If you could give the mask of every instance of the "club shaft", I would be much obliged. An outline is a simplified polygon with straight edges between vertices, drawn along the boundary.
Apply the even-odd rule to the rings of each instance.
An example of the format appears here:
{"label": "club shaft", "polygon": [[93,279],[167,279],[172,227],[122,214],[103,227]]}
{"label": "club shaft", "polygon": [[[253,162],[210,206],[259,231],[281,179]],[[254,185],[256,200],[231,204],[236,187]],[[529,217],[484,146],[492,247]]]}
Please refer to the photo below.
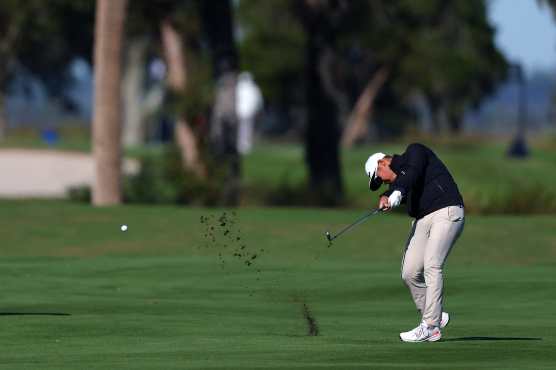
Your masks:
{"label": "club shaft", "polygon": [[365,214],[351,224],[347,226],[341,230],[335,235],[331,238],[332,241],[350,229],[360,224],[365,221],[365,220],[371,216],[381,211],[377,208]]}

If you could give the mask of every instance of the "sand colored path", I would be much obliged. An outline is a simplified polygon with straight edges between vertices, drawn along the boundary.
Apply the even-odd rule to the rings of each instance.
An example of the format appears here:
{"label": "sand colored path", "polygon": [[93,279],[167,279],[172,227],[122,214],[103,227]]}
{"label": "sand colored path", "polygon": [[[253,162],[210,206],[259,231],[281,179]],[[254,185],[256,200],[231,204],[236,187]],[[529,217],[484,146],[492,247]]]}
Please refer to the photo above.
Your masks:
{"label": "sand colored path", "polygon": [[[61,198],[67,196],[67,188],[76,185],[92,185],[94,177],[94,162],[91,154],[75,152],[44,150],[12,149],[0,149],[0,198]],[[138,161],[127,159],[124,164],[124,172],[128,174],[138,171]]]}

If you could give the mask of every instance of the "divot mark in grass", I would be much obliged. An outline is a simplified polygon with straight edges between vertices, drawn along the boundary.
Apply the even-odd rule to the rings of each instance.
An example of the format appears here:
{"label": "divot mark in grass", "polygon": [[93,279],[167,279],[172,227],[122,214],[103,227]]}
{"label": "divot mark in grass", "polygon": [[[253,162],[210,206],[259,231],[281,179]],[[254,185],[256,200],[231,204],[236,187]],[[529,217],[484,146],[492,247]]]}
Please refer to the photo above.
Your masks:
{"label": "divot mark in grass", "polygon": [[307,323],[308,327],[308,336],[318,336],[319,334],[319,329],[318,324],[314,315],[313,315],[306,302],[302,302],[302,308],[303,316]]}

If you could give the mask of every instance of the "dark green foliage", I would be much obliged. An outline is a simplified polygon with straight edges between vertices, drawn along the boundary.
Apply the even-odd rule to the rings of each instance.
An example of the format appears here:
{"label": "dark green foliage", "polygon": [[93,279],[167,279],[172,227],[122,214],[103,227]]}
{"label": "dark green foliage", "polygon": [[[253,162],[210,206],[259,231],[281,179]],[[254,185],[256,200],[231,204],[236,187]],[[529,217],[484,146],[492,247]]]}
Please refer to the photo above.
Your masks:
{"label": "dark green foliage", "polygon": [[75,58],[80,57],[90,61],[92,54],[95,2],[91,0],[68,0],[42,1],[38,0],[20,1],[9,0],[0,2],[0,42],[3,46],[0,52],[0,88],[4,90],[9,79],[15,71],[14,67],[18,65],[42,80],[51,93],[59,94],[64,84],[68,82],[68,64]]}
{"label": "dark green foliage", "polygon": [[305,36],[302,28],[297,19],[293,18],[291,1],[285,0],[260,1],[255,0],[241,0],[238,6],[238,21],[241,26],[241,36],[239,46],[241,57],[241,68],[252,71],[261,87],[266,100],[273,102],[289,101],[300,93],[294,90],[302,85],[302,73],[304,61],[303,53],[305,42]]}
{"label": "dark green foliage", "polygon": [[160,38],[160,31],[161,23],[166,20],[170,21],[182,38],[187,81],[185,91],[178,92],[169,90],[165,107],[166,111],[179,116],[184,115],[191,123],[200,116],[205,115],[212,105],[214,85],[212,79],[209,57],[207,47],[203,44],[204,40],[199,13],[199,2],[194,0],[181,1],[177,0],[156,0],[154,1],[140,1],[132,3],[129,10],[129,18],[127,22],[127,30],[129,37],[147,38],[150,42],[150,55],[162,57],[163,53]]}
{"label": "dark green foliage", "polygon": [[195,122],[201,118],[205,119],[212,106],[214,98],[214,83],[211,77],[210,63],[206,55],[200,52],[187,55],[187,84],[184,92],[169,91],[166,106],[167,111],[171,112],[179,116],[184,115],[189,122],[193,125],[200,137],[207,133],[202,131],[207,128],[195,127]]}
{"label": "dark green foliage", "polygon": [[[196,0],[137,0],[131,2],[128,11],[128,17],[126,21],[126,28],[127,34],[131,37],[149,37],[153,40],[157,39],[160,35],[160,25],[163,20],[170,20],[183,35],[187,44],[199,47],[201,42],[200,35],[201,30],[200,21],[198,14],[198,5],[200,3]],[[155,41],[156,48],[156,52],[161,52],[158,48],[160,43]]]}
{"label": "dark green foliage", "polygon": [[207,181],[200,179],[188,171],[184,170],[179,150],[172,146],[159,153],[146,154],[140,159],[141,168],[139,173],[126,179],[124,186],[124,201],[128,203],[178,204],[214,205],[217,201],[218,192],[217,181]]}
{"label": "dark green foliage", "polygon": [[170,149],[165,149],[162,155],[157,154],[153,155],[145,155],[140,160],[140,172],[135,176],[130,177],[125,181],[124,190],[124,201],[131,203],[182,203],[184,200],[184,190],[186,181],[185,176],[178,152],[174,148]]}
{"label": "dark green foliage", "polygon": [[[392,126],[397,120],[390,117],[399,116],[401,112],[390,113],[395,109],[403,112],[406,99],[416,92],[424,94],[434,115],[440,109],[446,110],[453,129],[457,132],[464,110],[470,107],[477,107],[484,98],[493,92],[496,86],[505,79],[508,66],[506,59],[494,44],[494,30],[488,21],[485,1],[479,0],[446,2],[441,0],[421,1],[404,0],[343,2],[342,9],[334,15],[334,35],[336,42],[337,69],[335,79],[338,88],[348,95],[352,104],[379,66],[388,66],[391,70],[390,78],[384,88],[390,90],[394,99],[377,99],[377,118]],[[244,60],[245,67],[253,71],[270,103],[292,104],[292,98],[302,85],[304,41],[307,36],[296,20],[294,9],[304,2],[282,1],[247,1],[240,2],[239,17],[244,35],[240,45],[243,54],[247,56]]]}
{"label": "dark green foliage", "polygon": [[276,206],[289,207],[293,206],[300,207],[332,207],[345,205],[345,200],[339,200],[334,196],[330,196],[331,191],[317,189],[313,189],[305,182],[292,183],[286,175],[280,182],[270,187],[257,189],[260,192],[264,194],[262,201],[265,206]]}
{"label": "dark green foliage", "polygon": [[69,188],[68,187],[67,194],[68,198],[72,201],[77,202],[90,204],[92,197],[91,187],[87,185],[83,185],[79,186],[73,186]]}
{"label": "dark green foliage", "polygon": [[477,108],[482,100],[493,92],[498,84],[505,80],[509,66],[501,51],[497,49],[494,43],[495,30],[488,21],[485,1],[479,0],[460,2],[441,2],[438,6],[442,11],[432,18],[432,22],[423,24],[417,32],[407,33],[408,50],[400,65],[401,76],[399,88],[404,89],[408,86],[418,86],[428,99],[434,114],[437,107],[445,108],[452,131],[458,131],[466,109],[470,107]]}
{"label": "dark green foliage", "polygon": [[544,183],[525,183],[514,180],[497,191],[481,197],[470,196],[467,200],[467,208],[472,212],[476,212],[482,214],[540,214],[544,213],[551,214],[556,214],[556,193],[555,189],[548,186]]}

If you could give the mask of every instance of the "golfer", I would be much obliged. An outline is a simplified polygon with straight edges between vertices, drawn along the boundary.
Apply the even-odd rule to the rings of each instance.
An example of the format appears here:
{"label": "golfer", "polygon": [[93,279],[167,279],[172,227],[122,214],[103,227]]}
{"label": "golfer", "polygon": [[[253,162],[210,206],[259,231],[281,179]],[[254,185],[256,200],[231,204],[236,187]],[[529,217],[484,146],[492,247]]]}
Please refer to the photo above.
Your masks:
{"label": "golfer", "polygon": [[382,153],[375,153],[368,158],[365,165],[365,171],[369,179],[369,188],[375,191],[385,182],[390,188],[379,197],[379,208],[388,211],[406,202],[408,215],[414,218],[402,261],[401,275],[410,292],[414,302],[421,316],[421,322],[415,329],[400,333],[400,340],[408,342],[438,341],[441,337],[441,329],[448,324],[449,316],[443,309],[443,267],[454,244],[462,232],[464,225],[464,205],[462,197],[454,180],[446,167],[431,149],[421,144],[415,143],[408,146],[402,155],[386,155]]}

